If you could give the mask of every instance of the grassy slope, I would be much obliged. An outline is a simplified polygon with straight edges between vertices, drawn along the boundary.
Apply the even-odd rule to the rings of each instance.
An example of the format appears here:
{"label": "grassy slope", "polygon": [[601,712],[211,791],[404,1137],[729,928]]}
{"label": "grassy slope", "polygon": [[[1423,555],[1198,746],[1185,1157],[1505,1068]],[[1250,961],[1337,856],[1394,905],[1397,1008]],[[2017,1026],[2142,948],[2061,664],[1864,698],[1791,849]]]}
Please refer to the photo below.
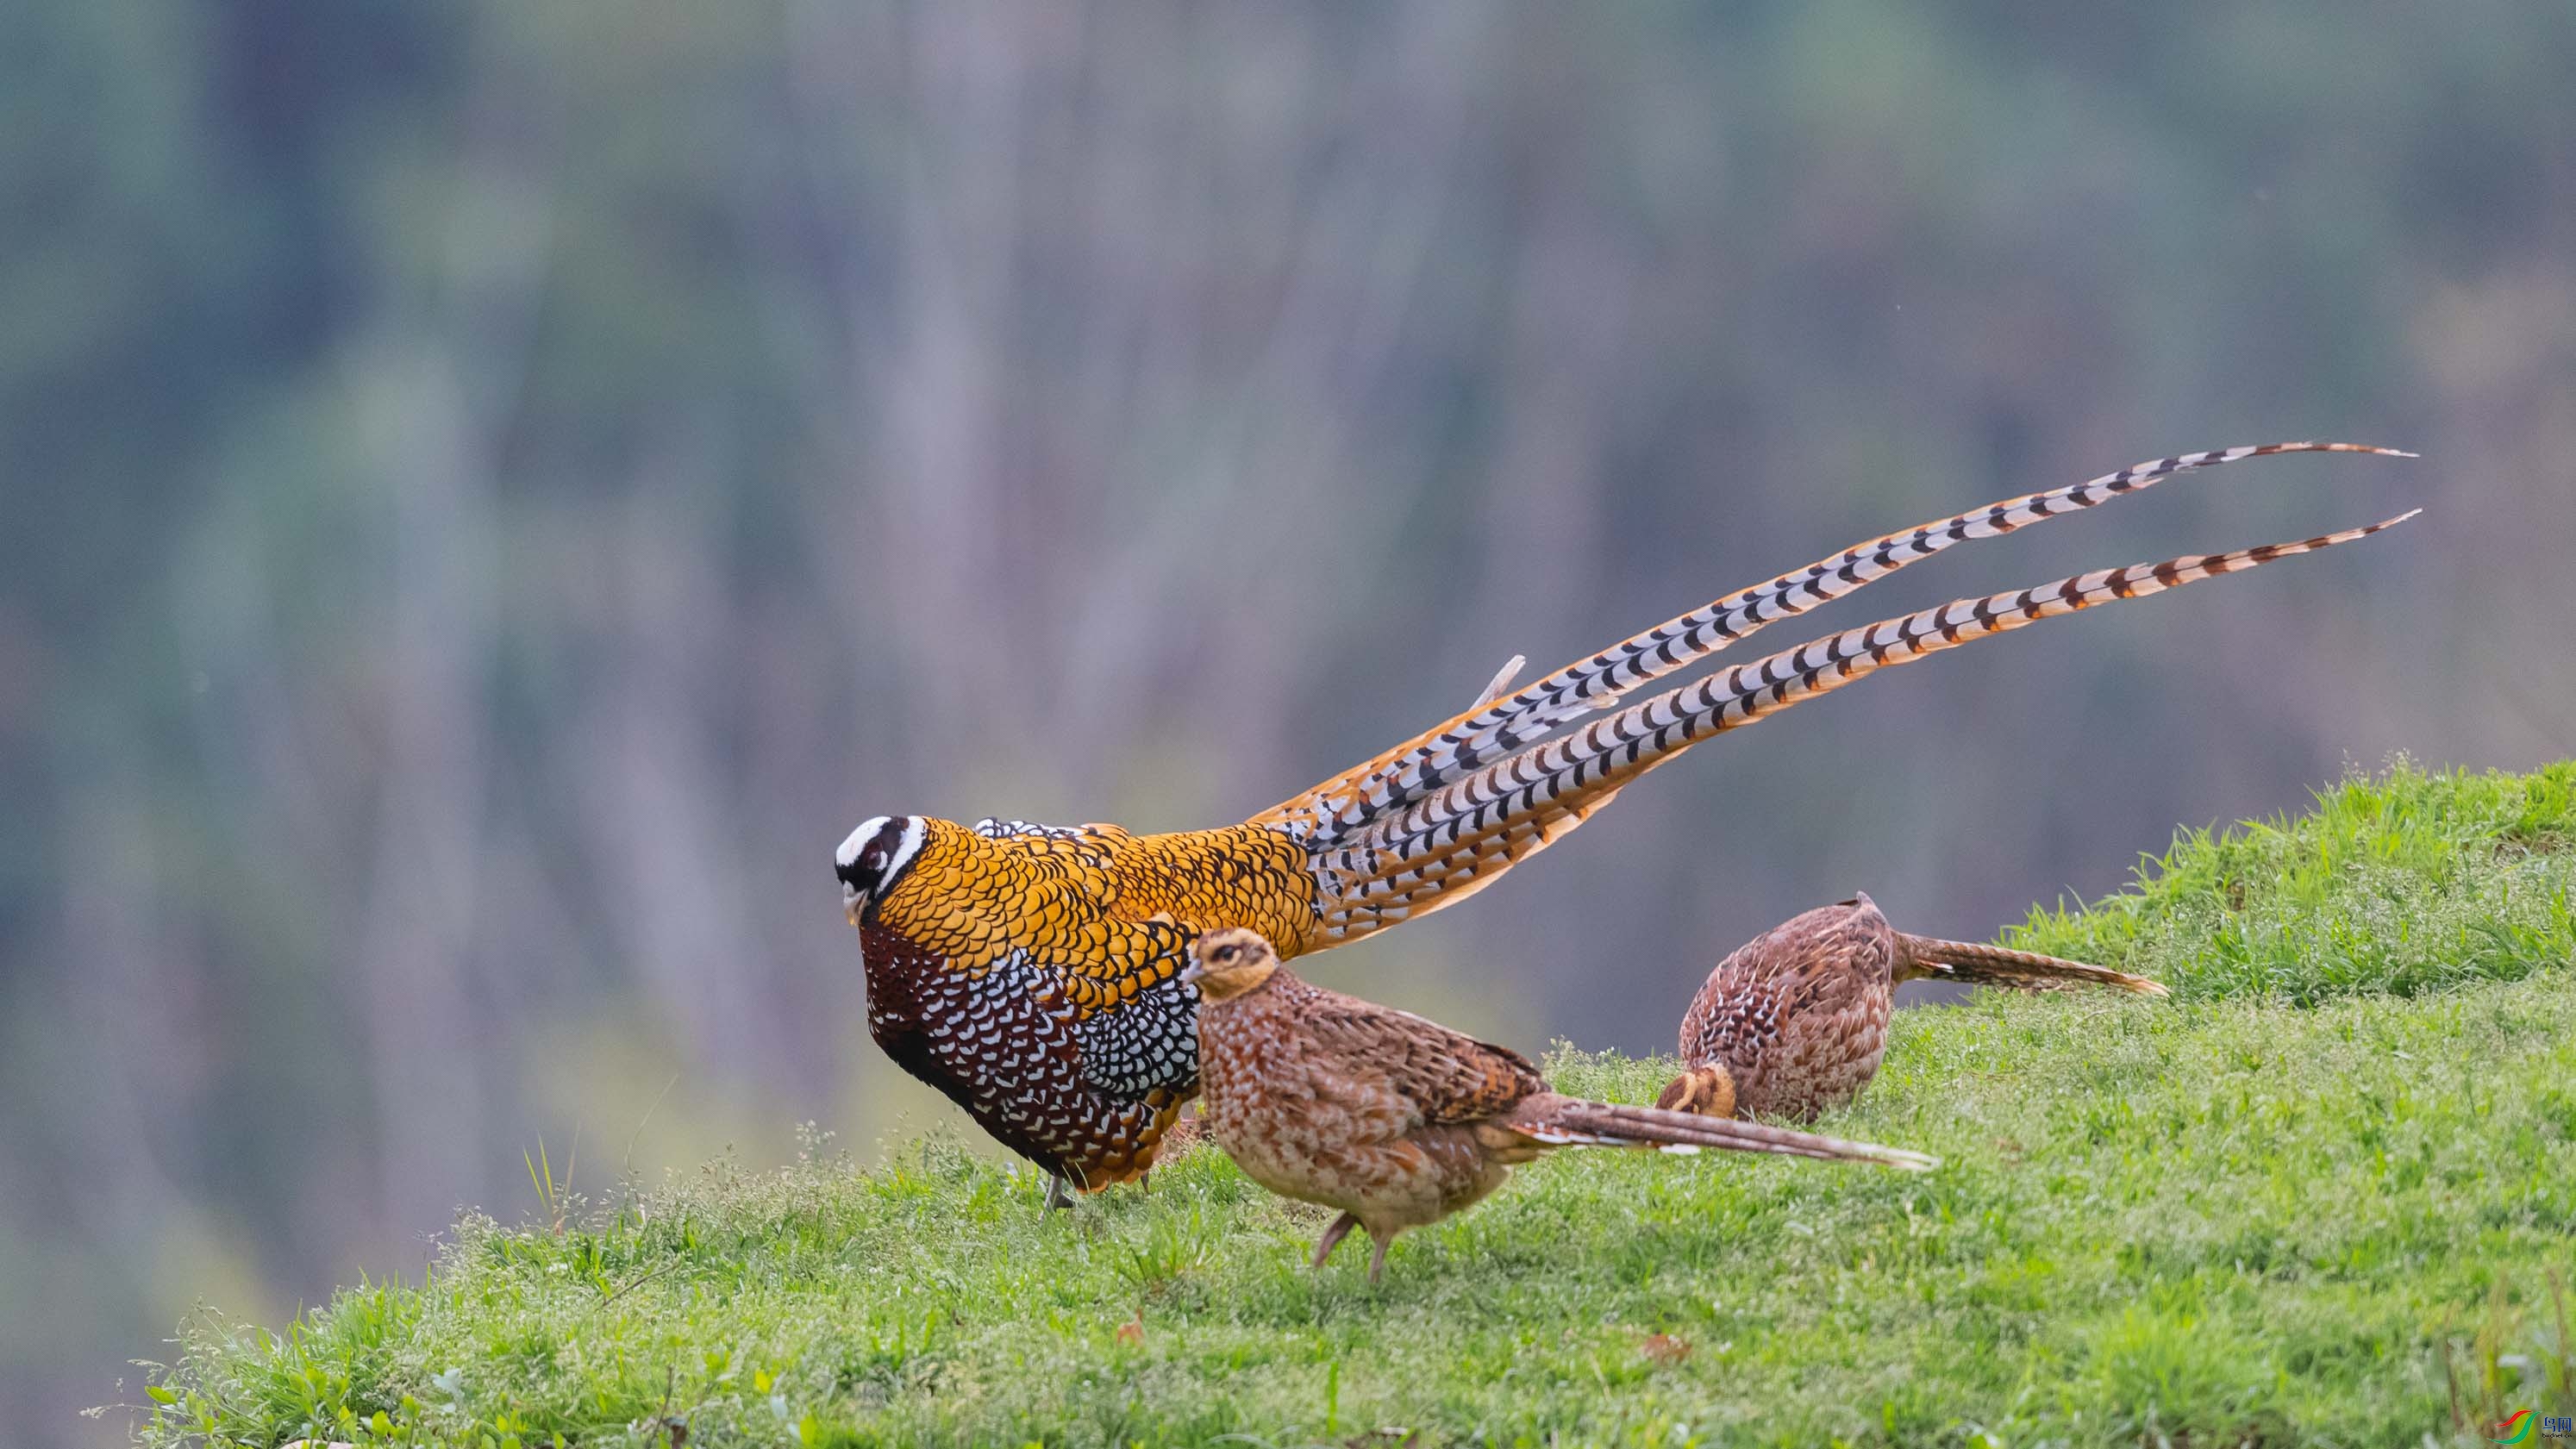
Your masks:
{"label": "grassy slope", "polygon": [[[658,1416],[684,1417],[693,1442],[1027,1441],[1390,1442],[1399,1438],[1658,1443],[2399,1443],[2474,1438],[2452,1407],[2576,1412],[2556,1280],[2576,1276],[2576,764],[2529,777],[2396,774],[2324,792],[2316,815],[2184,840],[2129,893],[2081,912],[2035,914],[2023,942],[2165,976],[2177,1001],[1982,996],[1961,1009],[1907,1013],[1878,1083],[1828,1130],[1941,1152],[1946,1167],[1925,1177],[1778,1161],[1560,1154],[1475,1212],[1401,1241],[1382,1289],[1365,1284],[1363,1246],[1314,1275],[1301,1258],[1325,1214],[1267,1196],[1208,1151],[1062,1215],[1037,1212],[1037,1181],[936,1138],[869,1172],[821,1162],[768,1174],[719,1165],[559,1232],[467,1221],[427,1286],[353,1289],[277,1337],[206,1317],[155,1388],[146,1441],[338,1439],[665,1442]],[[1568,1090],[1648,1097],[1670,1065],[1564,1053],[1549,1064]]]}

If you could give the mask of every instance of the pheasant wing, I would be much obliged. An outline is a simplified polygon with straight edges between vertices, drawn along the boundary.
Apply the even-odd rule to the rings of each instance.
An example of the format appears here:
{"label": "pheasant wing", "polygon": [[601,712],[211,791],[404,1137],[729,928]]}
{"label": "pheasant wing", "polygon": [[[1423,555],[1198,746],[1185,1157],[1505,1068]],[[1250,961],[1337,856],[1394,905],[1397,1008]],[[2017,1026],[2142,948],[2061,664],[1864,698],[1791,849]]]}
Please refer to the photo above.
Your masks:
{"label": "pheasant wing", "polygon": [[1686,1060],[1715,1056],[1731,1058],[1741,1047],[1760,1051],[1779,1040],[1783,1023],[1835,1010],[1856,997],[1871,982],[1890,978],[1894,941],[1882,915],[1864,901],[1809,910],[1763,933],[1731,953],[1711,974],[1686,1014],[1681,1030],[1681,1051]]}
{"label": "pheasant wing", "polygon": [[1371,1081],[1410,1102],[1426,1124],[1469,1122],[1498,1116],[1546,1085],[1533,1064],[1511,1048],[1483,1042],[1413,1014],[1318,989],[1315,1002],[1303,1018],[1317,1048],[1330,1054],[1345,1075]]}

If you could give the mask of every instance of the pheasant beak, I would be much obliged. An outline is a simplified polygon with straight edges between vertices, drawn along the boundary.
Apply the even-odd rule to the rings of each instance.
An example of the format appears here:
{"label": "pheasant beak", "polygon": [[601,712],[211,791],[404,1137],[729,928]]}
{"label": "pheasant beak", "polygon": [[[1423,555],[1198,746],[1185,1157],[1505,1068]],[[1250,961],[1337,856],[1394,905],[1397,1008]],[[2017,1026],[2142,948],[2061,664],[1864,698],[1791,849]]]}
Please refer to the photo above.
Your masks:
{"label": "pheasant beak", "polygon": [[1184,984],[1196,984],[1206,975],[1204,968],[1196,959],[1191,959],[1178,975],[1178,980]]}

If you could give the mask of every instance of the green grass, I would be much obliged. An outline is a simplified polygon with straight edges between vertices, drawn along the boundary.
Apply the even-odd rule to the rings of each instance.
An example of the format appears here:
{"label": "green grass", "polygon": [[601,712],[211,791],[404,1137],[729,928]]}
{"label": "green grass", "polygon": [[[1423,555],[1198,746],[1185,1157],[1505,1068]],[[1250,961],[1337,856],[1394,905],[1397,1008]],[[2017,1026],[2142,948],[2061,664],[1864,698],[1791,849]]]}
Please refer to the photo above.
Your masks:
{"label": "green grass", "polygon": [[2005,944],[2157,976],[2185,998],[2266,997],[2306,1005],[2355,994],[2419,995],[2477,981],[2514,980],[2568,960],[2576,935],[2567,893],[2576,846],[2576,764],[2562,763],[2531,775],[2426,773],[2401,763],[2381,778],[2352,778],[2317,795],[2315,810],[2297,817],[2245,823],[2223,832],[2185,831],[2164,856],[2145,862],[2136,886],[2086,908],[2033,911],[2028,921],[2006,934]]}
{"label": "green grass", "polygon": [[[1568,1152],[1525,1171],[1488,1205],[1399,1241],[1383,1288],[1366,1284],[1364,1244],[1315,1274],[1302,1258],[1326,1214],[1265,1195],[1209,1150],[1061,1215],[1037,1211],[1038,1180],[937,1135],[864,1172],[823,1155],[775,1173],[724,1163],[601,1210],[463,1222],[426,1285],[353,1288],[276,1335],[201,1314],[138,1430],[144,1442],[619,1443],[721,1443],[1401,1443],[2224,1445],[2484,1443],[2476,1426],[2515,1408],[2576,1414],[2567,1296],[2576,1275],[2576,764],[2525,777],[2394,772],[2322,793],[2315,815],[2184,838],[2128,892],[2087,910],[2035,914],[2021,942],[2167,976],[2176,1000],[1980,995],[1962,1008],[1905,1013],[1879,1081],[1826,1130],[1940,1152],[1945,1167],[1923,1176],[1781,1161]],[[1547,1065],[1566,1090],[1648,1099],[1672,1064],[1557,1052]]]}

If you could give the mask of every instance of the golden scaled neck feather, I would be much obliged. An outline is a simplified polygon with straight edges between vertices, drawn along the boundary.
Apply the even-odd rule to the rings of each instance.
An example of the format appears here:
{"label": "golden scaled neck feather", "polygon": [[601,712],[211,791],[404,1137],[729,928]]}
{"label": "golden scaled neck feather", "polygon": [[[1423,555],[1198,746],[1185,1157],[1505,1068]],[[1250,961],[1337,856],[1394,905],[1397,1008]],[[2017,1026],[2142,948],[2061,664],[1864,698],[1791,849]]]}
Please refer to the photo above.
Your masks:
{"label": "golden scaled neck feather", "polygon": [[1141,970],[1157,978],[1178,970],[1178,948],[1202,931],[1237,926],[1258,932],[1286,956],[1307,948],[1317,931],[1315,887],[1304,850],[1280,831],[1247,824],[1211,830],[1140,836],[1114,826],[1086,826],[1077,834],[988,837],[953,821],[931,819],[920,852],[876,907],[879,924],[957,969],[980,971],[1021,949],[1080,974],[1124,975]]}

